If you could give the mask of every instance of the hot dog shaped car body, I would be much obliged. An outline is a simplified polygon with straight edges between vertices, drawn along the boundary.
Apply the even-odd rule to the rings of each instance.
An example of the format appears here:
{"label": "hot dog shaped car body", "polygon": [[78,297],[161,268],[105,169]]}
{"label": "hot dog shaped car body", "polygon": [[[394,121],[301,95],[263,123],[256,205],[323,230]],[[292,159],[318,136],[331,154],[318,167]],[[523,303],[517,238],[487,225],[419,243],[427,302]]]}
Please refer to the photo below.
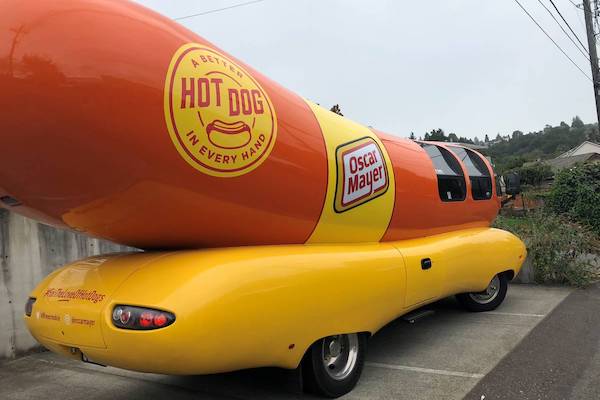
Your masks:
{"label": "hot dog shaped car body", "polygon": [[177,374],[211,373],[263,366],[302,367],[309,387],[320,393],[336,397],[352,389],[361,374],[366,339],[394,318],[447,295],[459,294],[462,303],[477,312],[496,308],[504,298],[508,282],[519,270],[525,256],[524,244],[511,234],[489,227],[500,206],[492,167],[482,155],[455,144],[417,142],[388,135],[338,116],[292,93],[178,24],[129,1],[60,0],[35,3],[3,0],[0,18],[0,91],[3,154],[0,160],[0,205],[46,223],[152,251],[92,258],[71,264],[51,274],[32,293],[25,318],[30,331],[47,348],[66,355],[133,370]]}

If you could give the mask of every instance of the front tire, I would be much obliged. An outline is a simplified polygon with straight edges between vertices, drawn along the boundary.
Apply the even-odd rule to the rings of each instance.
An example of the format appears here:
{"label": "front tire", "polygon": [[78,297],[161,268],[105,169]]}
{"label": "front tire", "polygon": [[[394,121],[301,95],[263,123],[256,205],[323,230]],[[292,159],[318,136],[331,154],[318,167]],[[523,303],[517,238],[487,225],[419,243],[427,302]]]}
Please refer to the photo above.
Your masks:
{"label": "front tire", "polygon": [[367,335],[353,333],[330,336],[319,340],[312,345],[307,352],[302,365],[304,384],[307,391],[330,398],[337,398],[351,391],[359,380],[364,365],[367,341]]}
{"label": "front tire", "polygon": [[480,312],[491,311],[497,308],[504,301],[508,287],[508,279],[505,273],[501,273],[494,276],[485,290],[481,292],[477,292],[458,294],[456,297],[461,304],[468,310],[474,312]]}

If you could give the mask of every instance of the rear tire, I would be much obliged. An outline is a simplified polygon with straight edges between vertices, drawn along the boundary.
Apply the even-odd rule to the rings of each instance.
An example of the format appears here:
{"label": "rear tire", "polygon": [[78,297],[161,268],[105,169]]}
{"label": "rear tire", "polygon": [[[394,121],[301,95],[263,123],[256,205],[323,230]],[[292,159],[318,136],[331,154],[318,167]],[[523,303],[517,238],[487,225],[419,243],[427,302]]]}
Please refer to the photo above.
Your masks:
{"label": "rear tire", "polygon": [[456,297],[463,307],[472,312],[480,312],[491,311],[497,308],[504,301],[508,287],[508,279],[505,273],[501,273],[493,277],[486,289],[481,292],[477,292],[458,294]]}
{"label": "rear tire", "polygon": [[308,349],[302,364],[303,379],[306,391],[319,395],[331,398],[336,398],[348,393],[354,388],[360,377],[364,365],[367,341],[367,335],[354,333],[330,336],[319,340]]}

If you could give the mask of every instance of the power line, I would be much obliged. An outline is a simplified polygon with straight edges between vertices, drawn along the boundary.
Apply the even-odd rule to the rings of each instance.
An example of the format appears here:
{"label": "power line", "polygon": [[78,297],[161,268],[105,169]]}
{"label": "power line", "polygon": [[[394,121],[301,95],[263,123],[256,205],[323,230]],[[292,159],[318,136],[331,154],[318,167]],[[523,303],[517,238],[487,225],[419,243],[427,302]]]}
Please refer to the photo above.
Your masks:
{"label": "power line", "polygon": [[577,40],[581,45],[588,53],[589,55],[589,52],[585,46],[581,41],[577,35],[573,30],[570,25],[563,16],[562,14],[557,7],[553,0],[549,0],[552,5],[561,18],[567,26],[571,32],[575,37]]}
{"label": "power line", "polygon": [[181,20],[195,17],[209,14],[222,11],[253,4],[258,3],[265,1],[266,0],[252,0],[254,1],[249,1],[232,5],[226,7],[215,9],[210,10],[194,14],[184,16],[175,18],[172,19],[174,20]]}
{"label": "power line", "polygon": [[538,1],[543,7],[551,16],[563,32],[569,39],[574,45],[581,54],[589,61],[589,55],[587,54],[587,50],[588,49],[584,48],[585,52],[581,49],[568,33],[565,30],[558,20],[556,18],[552,12],[546,6],[542,1],[543,0],[538,0]]}
{"label": "power line", "polygon": [[519,6],[527,15],[538,27],[552,42],[563,54],[585,77],[591,81],[593,80],[569,57],[569,56],[552,38],[541,26],[535,19],[523,6],[518,0],[514,0]]}

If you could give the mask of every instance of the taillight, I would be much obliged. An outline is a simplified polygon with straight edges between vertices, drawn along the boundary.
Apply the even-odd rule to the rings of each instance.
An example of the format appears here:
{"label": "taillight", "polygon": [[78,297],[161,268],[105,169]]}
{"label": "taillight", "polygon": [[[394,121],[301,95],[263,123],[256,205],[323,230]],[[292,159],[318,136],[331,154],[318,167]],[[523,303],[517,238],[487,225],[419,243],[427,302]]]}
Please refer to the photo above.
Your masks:
{"label": "taillight", "polygon": [[140,307],[132,306],[118,305],[113,309],[112,318],[113,324],[119,328],[137,330],[151,330],[165,327],[171,324],[175,321],[175,315],[169,312]]}
{"label": "taillight", "polygon": [[29,297],[26,303],[25,308],[25,314],[29,317],[31,316],[34,303],[36,302],[36,298]]}

